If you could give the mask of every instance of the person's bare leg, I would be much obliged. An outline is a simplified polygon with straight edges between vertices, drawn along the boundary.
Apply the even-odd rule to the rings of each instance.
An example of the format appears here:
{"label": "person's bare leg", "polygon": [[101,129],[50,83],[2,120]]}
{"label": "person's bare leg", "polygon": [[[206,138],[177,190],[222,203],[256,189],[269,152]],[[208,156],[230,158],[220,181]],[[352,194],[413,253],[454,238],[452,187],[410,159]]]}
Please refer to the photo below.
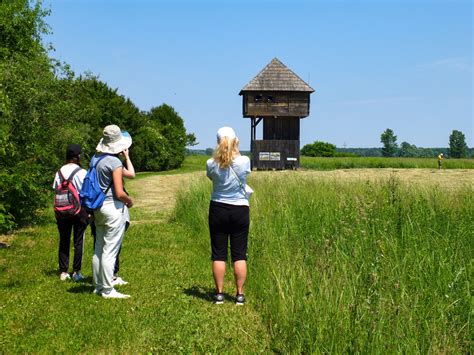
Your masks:
{"label": "person's bare leg", "polygon": [[243,289],[247,274],[247,269],[246,260],[239,260],[234,262],[234,274],[237,291],[237,294],[244,294]]}
{"label": "person's bare leg", "polygon": [[213,261],[212,265],[212,269],[215,283],[216,287],[216,291],[217,293],[221,293],[223,292],[224,280],[226,265],[225,261]]}

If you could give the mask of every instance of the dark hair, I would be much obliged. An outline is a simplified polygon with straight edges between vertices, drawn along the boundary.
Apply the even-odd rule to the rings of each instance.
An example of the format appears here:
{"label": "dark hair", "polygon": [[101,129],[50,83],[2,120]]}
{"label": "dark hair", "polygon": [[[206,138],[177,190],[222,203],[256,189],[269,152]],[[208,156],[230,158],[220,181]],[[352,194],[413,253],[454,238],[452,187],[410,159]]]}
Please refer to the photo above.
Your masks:
{"label": "dark hair", "polygon": [[69,144],[66,150],[66,160],[71,160],[74,158],[79,158],[79,156],[81,153],[81,146],[78,144]]}

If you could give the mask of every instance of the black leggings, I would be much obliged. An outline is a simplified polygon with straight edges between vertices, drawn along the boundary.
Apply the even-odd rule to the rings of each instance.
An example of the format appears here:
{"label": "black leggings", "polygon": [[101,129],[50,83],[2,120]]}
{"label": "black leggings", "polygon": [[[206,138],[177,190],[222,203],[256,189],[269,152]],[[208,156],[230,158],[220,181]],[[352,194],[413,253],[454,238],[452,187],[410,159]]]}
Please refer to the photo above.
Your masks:
{"label": "black leggings", "polygon": [[247,249],[249,226],[250,222],[249,215],[249,206],[240,206],[211,201],[209,209],[209,225],[211,241],[212,257],[212,261],[227,261],[228,240],[230,239],[231,255],[233,262],[241,260],[247,260]]}
{"label": "black leggings", "polygon": [[59,239],[59,249],[58,253],[59,269],[60,272],[68,272],[69,264],[70,244],[71,232],[73,232],[74,249],[73,270],[75,272],[81,271],[83,254],[84,236],[88,223],[87,213],[82,209],[79,214],[70,218],[56,219],[60,238]]}

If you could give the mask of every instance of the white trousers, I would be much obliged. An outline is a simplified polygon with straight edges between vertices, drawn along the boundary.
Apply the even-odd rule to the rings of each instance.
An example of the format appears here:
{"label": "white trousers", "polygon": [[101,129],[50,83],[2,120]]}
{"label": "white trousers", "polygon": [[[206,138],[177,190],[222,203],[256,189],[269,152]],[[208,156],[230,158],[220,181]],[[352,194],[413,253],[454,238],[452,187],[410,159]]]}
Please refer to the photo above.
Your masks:
{"label": "white trousers", "polygon": [[112,284],[115,261],[118,253],[121,246],[126,227],[126,224],[129,220],[128,208],[122,202],[113,200],[115,201],[105,201],[99,210],[94,211],[95,224],[96,228],[96,241],[92,263],[93,273],[93,281],[97,291],[107,293],[114,289]]}

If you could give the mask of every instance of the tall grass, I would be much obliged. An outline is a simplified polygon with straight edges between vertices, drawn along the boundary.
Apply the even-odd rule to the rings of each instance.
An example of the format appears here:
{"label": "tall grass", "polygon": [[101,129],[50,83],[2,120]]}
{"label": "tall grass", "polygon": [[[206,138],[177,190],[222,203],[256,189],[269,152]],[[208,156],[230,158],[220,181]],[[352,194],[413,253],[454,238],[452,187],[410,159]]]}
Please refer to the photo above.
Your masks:
{"label": "tall grass", "polygon": [[[324,170],[340,169],[363,168],[397,168],[401,169],[406,168],[426,168],[437,169],[438,167],[437,159],[433,158],[395,158],[373,157],[336,157],[332,158],[310,157],[301,156],[301,168]],[[447,159],[442,162],[443,169],[474,169],[474,159]]]}
{"label": "tall grass", "polygon": [[[249,240],[249,276],[246,288],[250,303],[256,304],[265,319],[272,341],[272,350],[279,352],[361,352],[368,353],[403,352],[447,352],[461,353],[470,351],[470,276],[473,271],[474,191],[472,185],[450,192],[435,188],[410,187],[393,178],[373,183],[356,182],[350,183],[298,175],[290,179],[277,176],[257,175],[250,180],[256,192],[251,203],[251,230]],[[203,254],[208,252],[207,209],[210,191],[209,183],[203,179],[188,192],[180,194],[174,217],[192,230]]]}

